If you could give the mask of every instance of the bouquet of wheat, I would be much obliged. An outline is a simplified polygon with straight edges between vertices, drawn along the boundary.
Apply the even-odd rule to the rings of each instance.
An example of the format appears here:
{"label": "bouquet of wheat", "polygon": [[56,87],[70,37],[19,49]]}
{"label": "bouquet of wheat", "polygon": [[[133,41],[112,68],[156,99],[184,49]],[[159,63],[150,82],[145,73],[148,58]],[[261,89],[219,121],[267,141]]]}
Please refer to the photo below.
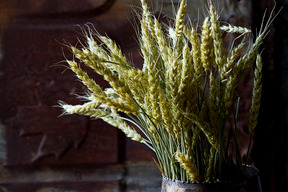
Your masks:
{"label": "bouquet of wheat", "polygon": [[[250,107],[249,130],[252,137],[257,121],[261,95],[261,76],[262,64],[259,52],[260,46],[268,32],[268,28],[273,19],[270,15],[265,26],[263,23],[254,41],[250,41],[251,31],[247,28],[229,25],[220,26],[219,17],[210,1],[209,6],[209,15],[199,27],[199,31],[191,25],[184,23],[186,1],[182,0],[179,6],[176,17],[168,26],[161,23],[151,13],[145,0],[141,0],[143,12],[140,17],[141,31],[139,38],[141,52],[144,60],[143,68],[139,69],[129,62],[120,49],[109,37],[100,35],[96,30],[84,30],[87,42],[81,43],[82,47],[68,46],[74,54],[73,60],[66,60],[70,68],[88,89],[86,98],[87,102],[81,105],[70,105],[60,101],[60,104],[66,114],[78,114],[100,119],[121,130],[131,139],[144,144],[154,151],[157,157],[157,164],[163,175],[174,180],[205,182],[227,180],[230,174],[226,170],[236,169],[238,173],[243,172],[243,163],[245,163],[241,158],[237,135],[237,122],[239,98],[235,93],[240,80],[244,78],[247,72],[254,69],[254,82],[251,109]],[[83,63],[102,76],[110,83],[110,87],[103,90],[81,67],[79,63]],[[235,34],[239,44],[234,43],[227,51],[223,46],[222,31]]]}

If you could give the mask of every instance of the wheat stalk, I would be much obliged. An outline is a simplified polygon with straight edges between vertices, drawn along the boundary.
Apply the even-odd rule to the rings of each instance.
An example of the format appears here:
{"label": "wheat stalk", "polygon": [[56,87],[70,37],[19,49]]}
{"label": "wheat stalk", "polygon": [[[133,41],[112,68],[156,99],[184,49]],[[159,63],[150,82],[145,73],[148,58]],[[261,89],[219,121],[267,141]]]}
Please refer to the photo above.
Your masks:
{"label": "wheat stalk", "polygon": [[[143,57],[143,69],[137,69],[128,60],[117,44],[107,36],[103,36],[89,28],[87,32],[83,29],[87,43],[80,43],[84,48],[69,46],[74,56],[72,60],[67,60],[69,68],[75,73],[77,78],[87,87],[88,91],[85,98],[86,102],[81,105],[70,105],[63,102],[59,103],[65,114],[76,114],[89,116],[93,118],[100,119],[121,130],[131,139],[145,144],[156,153],[161,171],[167,177],[184,181],[221,181],[223,169],[229,169],[233,163],[231,159],[235,148],[238,159],[234,162],[239,167],[243,167],[236,133],[239,102],[235,110],[235,93],[239,83],[249,70],[253,69],[256,61],[256,67],[254,73],[254,83],[249,121],[249,132],[252,136],[256,126],[259,113],[261,93],[262,63],[259,50],[274,18],[270,16],[266,24],[263,23],[254,42],[249,41],[251,31],[247,28],[228,24],[220,27],[219,15],[210,1],[209,8],[209,16],[205,19],[199,32],[191,25],[186,25],[185,17],[187,2],[182,0],[179,6],[174,22],[170,22],[166,30],[156,17],[152,15],[145,0],[141,0],[142,12],[140,19],[140,29],[139,41],[141,53]],[[110,87],[104,90],[80,67],[82,62],[110,83]],[[221,30],[229,33],[241,33],[233,42],[230,49],[225,51]],[[230,125],[230,130],[234,131],[234,138],[233,143],[226,132],[225,125]],[[234,45],[237,39],[243,38],[240,44]],[[126,113],[125,117],[119,114]],[[136,131],[141,131],[141,135]]]}

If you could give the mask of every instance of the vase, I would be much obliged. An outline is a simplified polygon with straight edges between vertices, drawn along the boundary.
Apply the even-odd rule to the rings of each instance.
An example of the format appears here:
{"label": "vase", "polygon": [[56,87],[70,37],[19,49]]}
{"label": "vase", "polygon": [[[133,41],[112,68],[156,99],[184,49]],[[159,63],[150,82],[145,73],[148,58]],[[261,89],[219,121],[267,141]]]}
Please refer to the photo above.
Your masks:
{"label": "vase", "polygon": [[259,170],[253,166],[246,166],[245,176],[244,179],[242,179],[238,181],[232,181],[214,182],[216,183],[210,182],[186,182],[175,180],[168,179],[167,177],[163,176],[162,181],[161,192],[262,192],[261,184],[259,174]]}

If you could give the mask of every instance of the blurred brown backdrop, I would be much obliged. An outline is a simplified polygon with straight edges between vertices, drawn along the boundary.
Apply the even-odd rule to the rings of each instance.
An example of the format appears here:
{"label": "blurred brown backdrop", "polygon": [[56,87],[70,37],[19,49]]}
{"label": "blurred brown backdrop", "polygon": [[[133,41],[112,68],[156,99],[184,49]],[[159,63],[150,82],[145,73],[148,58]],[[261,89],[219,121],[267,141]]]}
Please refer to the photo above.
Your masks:
{"label": "blurred brown backdrop", "polygon": [[[157,169],[152,159],[153,155],[146,147],[129,140],[119,131],[100,121],[78,116],[59,116],[62,112],[60,108],[55,107],[60,99],[73,105],[79,102],[74,95],[82,95],[85,90],[63,63],[64,56],[72,58],[71,53],[62,43],[68,42],[76,45],[79,39],[83,39],[79,25],[85,27],[88,21],[102,34],[106,34],[120,45],[122,49],[126,54],[137,66],[141,67],[141,59],[135,32],[137,26],[136,17],[131,8],[139,12],[139,0],[68,0],[64,1],[54,0],[0,0],[0,161],[0,191],[19,192],[75,192],[130,192],[134,191],[153,192],[160,191],[161,174]],[[264,63],[263,98],[259,125],[256,132],[253,158],[256,165],[260,170],[263,187],[263,191],[286,191],[287,187],[287,108],[288,61],[287,54],[288,47],[287,38],[287,1],[278,0],[277,9],[284,4],[284,8],[272,26],[263,51]],[[220,0],[215,2],[221,14],[221,20],[236,25],[246,26],[254,31],[260,27],[262,16],[266,8],[270,11],[274,4],[272,0]],[[188,14],[191,21],[202,20],[204,16],[200,13],[206,12],[205,1],[197,0],[188,0]],[[149,2],[156,14],[173,16],[171,0],[155,0]],[[251,79],[242,82],[239,90],[242,97],[241,108],[244,111],[250,108],[248,99],[251,94]],[[241,143],[244,152],[247,148],[247,118],[249,114],[242,112],[240,126]],[[224,37],[227,45],[230,41],[229,37]],[[99,78],[101,86],[108,86]],[[180,1],[173,0],[175,6]]]}

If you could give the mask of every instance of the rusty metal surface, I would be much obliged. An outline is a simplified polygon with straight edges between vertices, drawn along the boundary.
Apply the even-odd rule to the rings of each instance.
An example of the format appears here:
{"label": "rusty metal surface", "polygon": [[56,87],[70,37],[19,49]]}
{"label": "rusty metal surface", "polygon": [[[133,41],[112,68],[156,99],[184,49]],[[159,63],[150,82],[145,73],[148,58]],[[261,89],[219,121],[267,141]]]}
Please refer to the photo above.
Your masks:
{"label": "rusty metal surface", "polygon": [[174,181],[163,176],[162,180],[161,191],[162,192],[185,192],[189,191],[198,192],[262,192],[261,184],[259,181],[259,171],[258,169],[254,167],[248,166],[246,169],[246,173],[245,178],[241,179],[238,181],[230,181],[214,182],[216,183],[210,182],[201,183],[197,182],[190,182]]}

